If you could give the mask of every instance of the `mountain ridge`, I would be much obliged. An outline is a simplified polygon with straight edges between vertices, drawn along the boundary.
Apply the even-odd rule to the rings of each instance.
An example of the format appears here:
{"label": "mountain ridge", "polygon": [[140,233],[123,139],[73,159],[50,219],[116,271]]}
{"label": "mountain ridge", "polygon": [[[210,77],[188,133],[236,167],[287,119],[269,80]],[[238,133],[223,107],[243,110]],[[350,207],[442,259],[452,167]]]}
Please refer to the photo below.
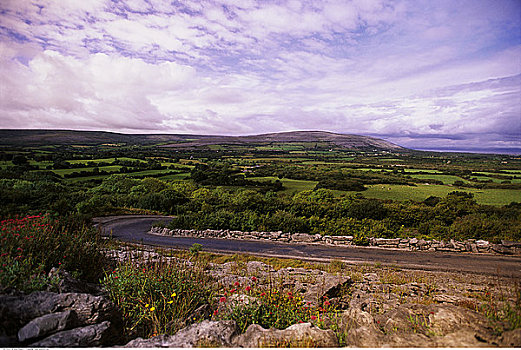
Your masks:
{"label": "mountain ridge", "polygon": [[35,145],[58,144],[65,145],[80,144],[91,145],[114,144],[143,144],[166,143],[163,147],[183,148],[202,147],[219,144],[244,145],[255,143],[314,142],[324,142],[344,148],[351,149],[366,149],[371,148],[391,150],[405,150],[405,148],[379,138],[352,134],[343,134],[324,131],[292,131],[241,136],[202,135],[192,134],[129,134],[101,131],[58,130],[45,129],[0,129],[0,145]]}

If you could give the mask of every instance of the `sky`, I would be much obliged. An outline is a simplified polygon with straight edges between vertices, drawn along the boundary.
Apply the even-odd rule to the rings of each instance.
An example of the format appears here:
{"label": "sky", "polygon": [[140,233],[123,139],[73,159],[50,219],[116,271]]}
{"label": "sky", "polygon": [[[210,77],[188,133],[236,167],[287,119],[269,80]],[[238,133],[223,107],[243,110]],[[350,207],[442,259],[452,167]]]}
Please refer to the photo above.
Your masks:
{"label": "sky", "polygon": [[341,0],[262,0],[175,0],[1,0],[0,5],[0,128],[100,130],[127,133],[161,133],[243,135],[300,130],[318,130],[380,137],[403,146],[420,149],[453,148],[521,148],[521,0],[507,0],[384,0],[345,1]]}

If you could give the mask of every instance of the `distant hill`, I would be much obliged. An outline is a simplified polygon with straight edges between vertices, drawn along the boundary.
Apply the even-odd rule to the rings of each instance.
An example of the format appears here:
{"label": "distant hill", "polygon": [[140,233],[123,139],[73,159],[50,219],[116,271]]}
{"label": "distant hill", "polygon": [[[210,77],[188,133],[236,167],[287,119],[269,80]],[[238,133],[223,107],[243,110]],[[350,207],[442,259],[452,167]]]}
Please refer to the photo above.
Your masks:
{"label": "distant hill", "polygon": [[367,149],[390,150],[405,150],[405,148],[384,140],[372,137],[366,136],[347,134],[342,134],[319,131],[294,131],[290,132],[285,132],[246,136],[220,136],[202,137],[199,139],[181,143],[173,143],[162,147],[187,148],[221,144],[232,145],[265,144],[279,143],[310,142],[315,142],[330,143],[332,147],[340,147],[348,149],[358,150]]}
{"label": "distant hill", "polygon": [[0,129],[0,145],[47,145],[51,144],[66,145],[98,145],[110,143],[111,144],[153,144],[165,142],[177,142],[189,139],[199,138],[202,136],[192,135],[162,134],[127,134],[99,131],[52,130],[5,129]]}
{"label": "distant hill", "polygon": [[329,143],[333,147],[338,147],[355,150],[370,149],[399,151],[406,149],[384,140],[367,136],[334,133],[319,131],[297,131],[245,136],[219,136],[176,134],[126,134],[98,131],[52,130],[35,130],[1,129],[0,134],[0,145],[34,146],[45,145],[91,145],[114,144],[154,144],[163,143],[162,147],[183,148],[193,148],[206,147],[210,145],[236,145],[309,142]]}

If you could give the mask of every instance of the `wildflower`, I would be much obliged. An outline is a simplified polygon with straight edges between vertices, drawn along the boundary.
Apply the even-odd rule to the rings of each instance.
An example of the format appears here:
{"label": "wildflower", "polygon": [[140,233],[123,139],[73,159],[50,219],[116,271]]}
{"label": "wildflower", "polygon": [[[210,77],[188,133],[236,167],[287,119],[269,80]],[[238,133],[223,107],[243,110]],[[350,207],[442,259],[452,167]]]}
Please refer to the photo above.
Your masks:
{"label": "wildflower", "polygon": [[213,313],[213,314],[215,317],[218,313],[218,309],[216,309]]}
{"label": "wildflower", "polygon": [[222,303],[226,302],[226,296],[225,298],[224,296],[220,298],[220,302]]}
{"label": "wildflower", "polygon": [[316,320],[317,318],[317,317],[313,315],[311,316],[310,317],[311,320]]}
{"label": "wildflower", "polygon": [[262,297],[266,296],[266,293],[263,292],[259,295]]}
{"label": "wildflower", "polygon": [[148,302],[145,306],[147,309],[149,306]]}
{"label": "wildflower", "polygon": [[256,280],[258,279],[254,276],[250,279],[254,282],[258,281]]}
{"label": "wildflower", "polygon": [[150,311],[154,311],[155,309],[155,307],[151,307],[150,310]]}
{"label": "wildflower", "polygon": [[172,298],[176,297],[176,293],[174,291],[171,295]]}
{"label": "wildflower", "polygon": [[324,303],[324,306],[330,306],[331,305],[329,301],[326,300]]}
{"label": "wildflower", "polygon": [[171,300],[166,303],[171,304],[174,302]]}
{"label": "wildflower", "polygon": [[236,292],[236,289],[232,289],[231,291],[230,289],[230,293],[232,293],[232,294]]}
{"label": "wildflower", "polygon": [[252,287],[248,286],[245,288],[246,292],[248,292],[252,289],[250,288]]}
{"label": "wildflower", "polygon": [[235,282],[234,285],[235,286],[237,287],[241,285],[240,284],[239,282]]}

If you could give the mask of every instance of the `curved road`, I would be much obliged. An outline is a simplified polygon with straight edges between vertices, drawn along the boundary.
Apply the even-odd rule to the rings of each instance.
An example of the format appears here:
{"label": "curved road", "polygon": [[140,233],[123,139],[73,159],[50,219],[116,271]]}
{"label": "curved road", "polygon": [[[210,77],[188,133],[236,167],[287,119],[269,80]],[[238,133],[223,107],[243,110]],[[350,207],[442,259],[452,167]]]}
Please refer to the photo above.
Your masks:
{"label": "curved road", "polygon": [[270,257],[295,258],[316,261],[327,261],[331,259],[339,259],[349,263],[381,263],[387,265],[393,264],[401,267],[426,270],[467,272],[521,278],[521,257],[480,254],[433,252],[415,252],[364,247],[347,247],[304,244],[290,244],[277,242],[194,238],[153,235],[147,233],[153,223],[160,221],[170,221],[169,217],[153,216],[139,216],[125,216],[101,218],[94,219],[95,223],[100,226],[105,235],[109,235],[118,240],[149,245],[185,249],[196,243],[200,243],[205,251],[225,253],[242,253]]}

